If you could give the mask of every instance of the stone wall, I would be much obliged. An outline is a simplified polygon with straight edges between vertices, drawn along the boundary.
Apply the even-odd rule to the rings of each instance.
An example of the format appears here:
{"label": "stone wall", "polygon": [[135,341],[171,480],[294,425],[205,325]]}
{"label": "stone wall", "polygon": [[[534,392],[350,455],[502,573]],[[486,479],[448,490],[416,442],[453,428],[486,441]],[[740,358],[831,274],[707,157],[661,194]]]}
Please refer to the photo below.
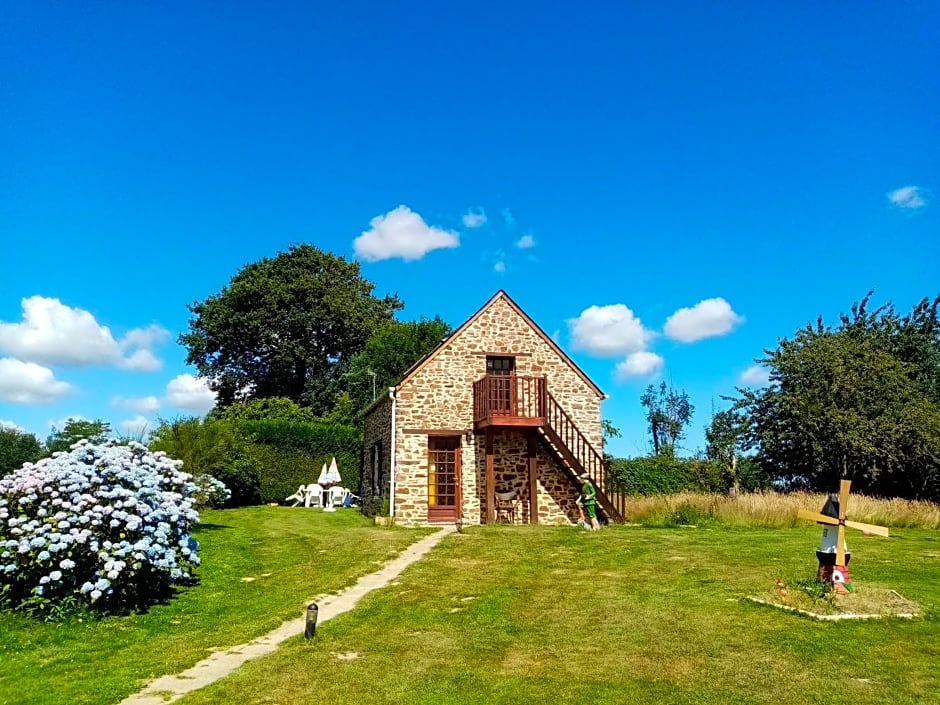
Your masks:
{"label": "stone wall", "polygon": [[[378,497],[388,498],[389,494],[389,486],[391,475],[391,422],[392,402],[386,393],[371,409],[364,419],[362,466],[360,478],[360,486],[363,498]],[[372,449],[377,442],[380,446],[381,452],[381,466],[378,486],[373,485],[372,456]]]}
{"label": "stone wall", "polygon": [[[473,382],[486,375],[486,355],[514,356],[517,376],[547,376],[549,392],[571,417],[596,449],[601,451],[600,399],[592,387],[519,315],[505,298],[497,297],[473,322],[446,344],[398,389],[396,429],[397,458],[395,512],[402,524],[419,524],[427,521],[427,455],[429,431],[446,431],[461,436],[463,516],[466,523],[480,523],[483,497],[485,455],[483,433],[475,434],[470,442],[464,434],[473,427]],[[539,458],[539,519],[544,522],[567,521],[576,515],[577,488],[540,445]],[[496,453],[497,487],[502,491],[502,483],[525,483],[526,436],[520,431],[496,433],[494,449]],[[528,502],[526,498],[524,518],[527,522]]]}

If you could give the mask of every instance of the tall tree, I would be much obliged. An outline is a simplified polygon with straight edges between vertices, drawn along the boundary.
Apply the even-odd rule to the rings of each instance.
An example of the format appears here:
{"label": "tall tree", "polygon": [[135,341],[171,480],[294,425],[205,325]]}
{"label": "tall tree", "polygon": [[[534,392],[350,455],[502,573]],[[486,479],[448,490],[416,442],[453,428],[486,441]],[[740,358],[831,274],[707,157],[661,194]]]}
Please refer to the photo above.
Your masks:
{"label": "tall tree", "polygon": [[647,410],[647,417],[655,454],[674,454],[676,444],[683,436],[685,428],[691,420],[694,409],[688,399],[688,394],[662,382],[657,390],[651,383],[641,397],[641,403]]}
{"label": "tall tree", "polygon": [[851,315],[842,315],[838,327],[826,326],[821,318],[797,332],[791,339],[782,339],[776,350],[768,351],[761,362],[770,368],[771,386],[761,390],[739,390],[742,396],[738,406],[750,415],[749,442],[758,448],[761,461],[779,476],[803,478],[819,490],[834,490],[840,478],[851,479],[857,489],[883,495],[940,500],[940,327],[937,316],[939,297],[931,302],[925,298],[908,315],[899,315],[890,304],[869,312],[870,294],[852,307]]}
{"label": "tall tree", "polygon": [[37,461],[41,455],[41,445],[38,439],[32,434],[0,425],[0,477],[21,467],[24,463]]}
{"label": "tall tree", "polygon": [[728,409],[715,412],[709,425],[705,428],[706,446],[706,454],[709,459],[716,461],[720,464],[728,480],[728,485],[730,493],[735,495],[739,491],[740,479],[738,472],[738,463],[739,457],[745,443],[745,436],[747,429],[747,418],[739,411],[735,409]]}
{"label": "tall tree", "polygon": [[91,421],[69,418],[61,429],[54,427],[46,442],[46,448],[49,453],[60,451],[67,451],[78,441],[84,439],[96,444],[104,442],[112,432],[110,424],[99,419]]}
{"label": "tall tree", "polygon": [[189,332],[180,336],[180,343],[188,349],[187,363],[194,364],[218,394],[218,403],[222,408],[241,398],[285,397],[322,415],[332,408],[341,373],[346,370],[352,357],[363,348],[370,335],[387,323],[403,304],[395,295],[377,299],[372,293],[375,286],[360,275],[360,265],[305,243],[243,267],[219,293],[190,306]]}
{"label": "tall tree", "polygon": [[[412,366],[436,347],[451,331],[450,326],[438,317],[407,322],[391,321],[370,337],[363,350],[354,357],[343,376],[344,386],[349,395],[350,413],[355,417],[372,403],[374,399],[400,380]],[[338,398],[340,404],[347,403],[343,398]]]}

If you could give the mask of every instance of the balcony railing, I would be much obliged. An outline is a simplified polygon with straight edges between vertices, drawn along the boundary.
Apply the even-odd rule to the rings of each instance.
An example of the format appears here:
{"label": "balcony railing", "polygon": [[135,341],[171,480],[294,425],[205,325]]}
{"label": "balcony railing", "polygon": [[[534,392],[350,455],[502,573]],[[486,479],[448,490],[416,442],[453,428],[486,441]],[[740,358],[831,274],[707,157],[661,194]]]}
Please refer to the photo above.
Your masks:
{"label": "balcony railing", "polygon": [[547,405],[547,385],[545,376],[533,377],[510,375],[487,375],[475,382],[473,387],[474,407],[474,422],[476,426],[491,425],[538,425],[545,420]]}

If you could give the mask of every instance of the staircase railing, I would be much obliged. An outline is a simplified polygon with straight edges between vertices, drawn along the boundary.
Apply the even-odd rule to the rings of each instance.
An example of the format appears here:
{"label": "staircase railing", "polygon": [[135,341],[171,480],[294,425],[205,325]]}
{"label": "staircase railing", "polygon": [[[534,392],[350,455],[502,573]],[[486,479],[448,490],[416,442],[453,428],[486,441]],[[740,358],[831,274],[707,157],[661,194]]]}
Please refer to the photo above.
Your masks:
{"label": "staircase railing", "polygon": [[487,419],[512,418],[525,418],[537,420],[545,417],[547,382],[544,376],[495,375],[491,374],[473,382],[474,415],[473,420],[477,424]]}
{"label": "staircase railing", "polygon": [[546,430],[551,440],[559,446],[559,450],[577,473],[587,473],[597,492],[597,500],[612,521],[622,521],[626,516],[626,497],[617,491],[604,458],[591,444],[572,419],[551,394],[546,392],[547,401],[546,416]]}

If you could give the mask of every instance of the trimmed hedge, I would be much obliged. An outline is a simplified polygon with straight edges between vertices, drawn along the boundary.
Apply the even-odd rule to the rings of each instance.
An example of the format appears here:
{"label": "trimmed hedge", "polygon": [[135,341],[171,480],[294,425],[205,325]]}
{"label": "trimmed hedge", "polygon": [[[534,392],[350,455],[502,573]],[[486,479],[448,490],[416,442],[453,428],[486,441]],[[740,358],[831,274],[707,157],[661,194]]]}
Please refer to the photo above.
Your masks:
{"label": "trimmed hedge", "polygon": [[[701,458],[678,458],[668,455],[656,455],[629,459],[612,459],[610,469],[616,483],[628,495],[644,496],[672,494],[684,491],[711,493],[723,493],[728,491],[731,485],[731,479],[721,464],[715,461]],[[739,490],[750,491],[769,488],[771,480],[753,458],[745,457],[738,461]]]}
{"label": "trimmed hedge", "polygon": [[344,487],[356,491],[358,487],[359,465],[362,437],[358,429],[344,425],[319,422],[308,423],[277,419],[239,421],[238,428],[250,442],[247,452],[258,469],[261,478],[260,493],[262,502],[281,502],[302,484],[309,484],[316,481],[324,463],[328,464],[335,455]]}

